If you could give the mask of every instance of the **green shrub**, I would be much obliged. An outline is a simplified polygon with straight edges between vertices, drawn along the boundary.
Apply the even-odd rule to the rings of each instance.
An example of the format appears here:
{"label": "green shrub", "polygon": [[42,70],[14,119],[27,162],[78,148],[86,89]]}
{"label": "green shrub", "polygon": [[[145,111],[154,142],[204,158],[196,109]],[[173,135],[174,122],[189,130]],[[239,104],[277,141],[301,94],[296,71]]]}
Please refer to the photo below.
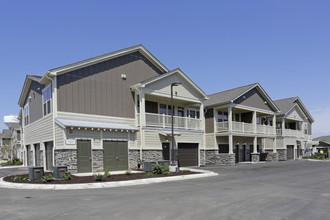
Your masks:
{"label": "green shrub", "polygon": [[108,169],[107,168],[104,172],[104,176],[106,177],[110,177],[110,170]]}
{"label": "green shrub", "polygon": [[95,174],[93,174],[93,177],[95,181],[102,181],[103,180],[105,176],[99,173]]}
{"label": "green shrub", "polygon": [[154,174],[152,173],[148,173],[144,175],[145,178],[149,178],[154,176]]}
{"label": "green shrub", "polygon": [[152,172],[155,174],[162,174],[164,171],[164,167],[163,166],[159,164],[155,164],[152,168]]}
{"label": "green shrub", "polygon": [[164,173],[163,171],[163,175],[165,175],[169,176],[173,175],[173,173],[169,171],[165,171]]}
{"label": "green shrub", "polygon": [[184,173],[191,172],[190,170],[186,169],[184,170],[180,171]]}
{"label": "green shrub", "polygon": [[72,178],[71,174],[70,173],[66,173],[63,175],[63,179],[67,181],[71,180]]}
{"label": "green shrub", "polygon": [[51,182],[54,180],[53,176],[50,174],[43,176],[41,179],[44,183]]}
{"label": "green shrub", "polygon": [[128,169],[125,173],[125,175],[131,175],[131,171],[129,170]]}
{"label": "green shrub", "polygon": [[20,176],[16,176],[12,179],[15,181],[21,181],[22,177]]}

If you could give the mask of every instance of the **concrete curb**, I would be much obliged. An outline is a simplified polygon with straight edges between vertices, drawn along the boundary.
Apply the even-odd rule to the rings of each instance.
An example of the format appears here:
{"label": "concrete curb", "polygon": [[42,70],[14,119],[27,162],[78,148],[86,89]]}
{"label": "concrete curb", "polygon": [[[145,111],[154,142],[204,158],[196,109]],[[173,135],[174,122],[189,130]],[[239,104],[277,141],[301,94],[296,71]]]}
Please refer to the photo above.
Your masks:
{"label": "concrete curb", "polygon": [[179,176],[162,177],[134,180],[125,181],[111,182],[91,183],[81,184],[31,184],[17,183],[5,182],[2,177],[0,180],[0,188],[21,189],[28,189],[51,190],[71,190],[88,189],[109,188],[127,186],[145,185],[149,184],[167,182],[194,179],[210,177],[220,175],[211,171],[204,170],[190,169],[191,171],[200,172],[200,174],[196,174]]}
{"label": "concrete curb", "polygon": [[0,169],[15,168],[19,168],[26,167],[22,165],[18,165],[16,166],[3,166],[5,167],[0,166]]}
{"label": "concrete curb", "polygon": [[323,160],[309,159],[303,159],[306,160],[316,162],[330,162],[330,160]]}

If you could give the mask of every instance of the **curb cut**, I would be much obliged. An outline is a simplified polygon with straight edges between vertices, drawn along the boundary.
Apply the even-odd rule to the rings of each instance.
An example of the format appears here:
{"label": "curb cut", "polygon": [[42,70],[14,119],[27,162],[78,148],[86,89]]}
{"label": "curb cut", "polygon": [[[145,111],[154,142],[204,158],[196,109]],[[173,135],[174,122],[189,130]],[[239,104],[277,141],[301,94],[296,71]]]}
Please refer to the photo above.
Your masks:
{"label": "curb cut", "polygon": [[211,171],[202,170],[190,169],[191,171],[200,172],[200,174],[195,174],[178,176],[166,177],[153,178],[147,179],[132,180],[124,181],[110,182],[94,183],[72,184],[31,184],[17,183],[7,182],[0,178],[0,188],[21,189],[29,189],[52,190],[70,190],[89,189],[112,188],[116,187],[144,185],[156,183],[168,182],[184,180],[211,177],[220,175]]}

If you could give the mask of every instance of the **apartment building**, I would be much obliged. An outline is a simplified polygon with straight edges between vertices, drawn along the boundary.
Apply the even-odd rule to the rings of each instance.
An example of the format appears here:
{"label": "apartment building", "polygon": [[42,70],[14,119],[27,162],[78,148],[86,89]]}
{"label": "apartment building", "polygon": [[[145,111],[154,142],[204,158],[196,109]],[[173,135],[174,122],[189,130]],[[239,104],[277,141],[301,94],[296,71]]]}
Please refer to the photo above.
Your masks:
{"label": "apartment building", "polygon": [[18,116],[12,115],[7,115],[9,116],[4,116],[4,122],[7,126],[9,128],[3,131],[5,131],[4,133],[6,137],[7,153],[6,152],[8,158],[13,157],[19,158],[21,161],[23,158],[23,150],[21,147],[21,126],[20,121]]}
{"label": "apartment building", "polygon": [[[23,158],[26,166],[43,166],[47,170],[52,170],[53,165],[66,165],[72,173],[99,172],[106,169],[115,170],[137,169],[146,161],[169,160],[172,147],[174,160],[178,160],[180,166],[200,166],[210,164],[222,165],[249,161],[256,162],[260,160],[274,161],[299,158],[306,142],[310,139],[313,119],[299,98],[273,101],[261,86],[257,83],[213,94],[208,96],[180,69],[169,70],[141,45],[125,49],[49,70],[43,76],[27,75],[19,100],[21,109]],[[173,112],[174,136],[171,132],[171,116]]]}
{"label": "apartment building", "polygon": [[268,153],[268,161],[277,161],[276,138],[276,126],[275,128],[276,115],[279,109],[265,91],[258,83],[257,83],[209,95],[209,99],[204,102],[207,110],[205,114],[205,137],[206,141],[205,158],[205,164],[215,164],[219,165],[232,164],[249,161],[256,162],[260,160],[260,154],[263,150],[262,140],[266,138],[270,139],[272,143],[272,151]]}
{"label": "apartment building", "polygon": [[[99,172],[105,169],[118,170],[135,169],[144,161],[168,159],[172,137],[175,141],[173,148],[177,150],[179,155],[179,162],[181,166],[200,166],[200,152],[204,147],[204,118],[202,114],[204,107],[203,101],[207,98],[206,94],[179,69],[170,71],[149,52],[143,46],[139,45],[47,71],[43,76],[27,75],[19,101],[22,110],[23,134],[23,142],[25,149],[25,165],[43,166],[47,170],[51,170],[53,165],[67,165],[70,172]],[[170,105],[171,95],[171,85],[174,81],[178,85],[173,87],[174,113],[174,137],[171,136],[170,127],[171,123],[169,115],[173,112]]]}
{"label": "apartment building", "polygon": [[298,159],[305,155],[304,154],[308,142],[312,141],[312,124],[314,120],[312,116],[299,97],[293,97],[291,98],[283,99],[275,101],[275,104],[279,107],[280,111],[276,115],[276,127],[277,143],[276,143],[279,160],[287,160]]}

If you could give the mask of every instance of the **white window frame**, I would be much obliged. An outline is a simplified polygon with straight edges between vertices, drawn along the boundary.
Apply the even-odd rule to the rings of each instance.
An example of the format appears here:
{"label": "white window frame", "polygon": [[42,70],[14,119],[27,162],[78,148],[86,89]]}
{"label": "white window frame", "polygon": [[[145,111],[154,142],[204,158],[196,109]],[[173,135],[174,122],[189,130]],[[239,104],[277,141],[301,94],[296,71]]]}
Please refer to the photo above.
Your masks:
{"label": "white window frame", "polygon": [[[195,117],[193,118],[200,119],[201,117],[201,115],[199,109],[195,108],[186,108],[186,115],[187,113],[186,117],[192,118],[190,115],[190,111],[194,111],[195,113]],[[199,112],[199,118],[197,118],[197,112]],[[188,113],[189,110],[189,115]]]}
{"label": "white window frame", "polygon": [[[30,113],[29,104],[26,104],[23,109],[24,113],[24,126],[28,126],[26,125],[30,124]],[[27,111],[27,115],[26,113]]]}
{"label": "white window frame", "polygon": [[[52,113],[52,89],[51,84],[47,86],[42,90],[42,107],[43,117],[48,115],[48,114]],[[49,88],[49,98],[47,97],[45,102],[44,94],[46,90],[46,94],[48,97],[47,91]],[[46,107],[45,109],[45,105],[46,103]],[[49,101],[49,106],[48,104]],[[46,109],[46,113],[45,111]]]}

